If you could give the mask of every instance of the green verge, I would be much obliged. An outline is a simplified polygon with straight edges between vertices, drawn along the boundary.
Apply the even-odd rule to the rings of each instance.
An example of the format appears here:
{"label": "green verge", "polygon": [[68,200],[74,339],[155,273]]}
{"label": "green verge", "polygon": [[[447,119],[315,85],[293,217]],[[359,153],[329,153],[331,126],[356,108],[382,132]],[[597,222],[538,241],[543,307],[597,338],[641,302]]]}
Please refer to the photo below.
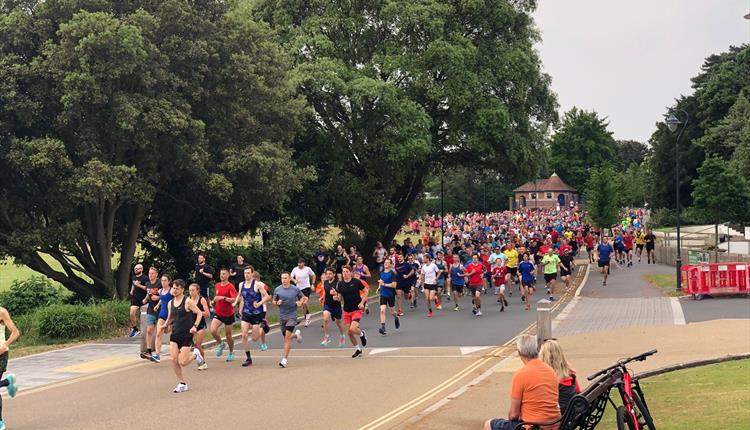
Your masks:
{"label": "green verge", "polygon": [[[750,422],[750,384],[750,360],[739,360],[672,372],[646,379],[641,382],[648,406],[656,427],[660,430],[704,429],[740,430],[747,429]],[[610,406],[597,429],[608,430],[617,430],[615,414]]]}
{"label": "green verge", "polygon": [[678,293],[674,290],[676,283],[676,275],[672,274],[655,274],[651,275],[644,275],[642,278],[651,284],[664,290],[669,296],[674,297],[678,297],[682,295],[682,293]]}

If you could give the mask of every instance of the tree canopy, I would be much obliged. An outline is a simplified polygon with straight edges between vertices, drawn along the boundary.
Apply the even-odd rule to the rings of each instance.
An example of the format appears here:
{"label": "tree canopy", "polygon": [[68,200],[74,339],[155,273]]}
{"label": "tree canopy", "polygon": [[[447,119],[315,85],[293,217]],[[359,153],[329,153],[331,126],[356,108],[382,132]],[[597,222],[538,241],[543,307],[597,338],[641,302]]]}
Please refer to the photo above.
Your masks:
{"label": "tree canopy", "polygon": [[[275,208],[311,174],[287,163],[292,154],[289,144],[300,125],[304,103],[288,85],[289,60],[266,25],[229,15],[225,1],[184,2],[177,0],[123,2],[94,0],[71,2],[0,2],[0,194],[0,255],[7,255],[58,281],[81,297],[125,297],[129,289],[128,277],[137,242],[147,225],[160,234],[185,227],[190,234],[247,224],[263,208]],[[173,242],[189,240],[185,233]],[[56,260],[53,266],[44,255]]]}
{"label": "tree canopy", "polygon": [[727,222],[734,223],[741,223],[750,221],[750,186],[745,178],[732,171],[726,161],[716,156],[709,156],[699,169],[699,177],[693,181],[693,190],[692,195],[694,204],[691,208],[691,213],[701,221],[716,224]]}
{"label": "tree canopy", "polygon": [[609,228],[613,225],[618,223],[620,212],[622,205],[622,198],[620,192],[622,188],[621,177],[615,169],[610,163],[606,163],[592,169],[585,190],[586,206],[588,213],[589,220],[593,226],[603,228]]}

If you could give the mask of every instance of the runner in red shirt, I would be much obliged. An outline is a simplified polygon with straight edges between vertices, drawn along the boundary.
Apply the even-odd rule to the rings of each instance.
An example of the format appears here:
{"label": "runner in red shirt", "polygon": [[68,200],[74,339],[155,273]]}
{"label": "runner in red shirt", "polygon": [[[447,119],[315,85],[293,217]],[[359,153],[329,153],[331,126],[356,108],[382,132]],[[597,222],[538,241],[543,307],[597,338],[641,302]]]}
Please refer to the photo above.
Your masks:
{"label": "runner in red shirt", "polygon": [[589,259],[589,263],[594,263],[594,252],[593,252],[595,244],[595,238],[592,232],[589,232],[584,239],[584,241]]}
{"label": "runner in red shirt", "polygon": [[628,231],[623,238],[623,242],[625,250],[627,257],[627,267],[631,267],[633,264],[632,260],[633,254],[633,250],[634,236],[632,231]]}
{"label": "runner in red shirt", "polygon": [[484,283],[482,287],[482,292],[486,294],[488,289],[491,285],[491,278],[492,266],[490,262],[490,257],[489,250],[485,247],[483,247],[480,254],[480,259],[483,266],[484,274]]}
{"label": "runner in red shirt", "polygon": [[481,289],[483,285],[484,277],[483,275],[484,271],[484,265],[479,260],[479,255],[475,253],[472,256],[472,260],[465,268],[469,278],[468,288],[472,297],[473,306],[472,313],[477,316],[482,316],[481,307]]}
{"label": "runner in red shirt", "polygon": [[505,291],[506,289],[505,284],[507,271],[505,266],[502,260],[498,258],[495,261],[491,271],[492,277],[492,284],[494,288],[494,292],[498,297],[497,301],[501,307],[501,312],[503,312],[508,303],[505,299]]}
{"label": "runner in red shirt", "polygon": [[[229,273],[228,269],[221,269],[220,274],[220,282],[215,285],[215,295],[212,303],[214,306],[214,317],[211,322],[210,331],[218,346],[215,351],[217,357],[221,357],[225,348],[229,346],[229,353],[226,360],[228,362],[234,361],[235,357],[233,352],[234,344],[232,332],[232,326],[235,320],[235,312],[233,304],[237,294],[235,286],[229,280]],[[226,342],[222,340],[218,333],[219,327],[224,324],[225,328]]]}

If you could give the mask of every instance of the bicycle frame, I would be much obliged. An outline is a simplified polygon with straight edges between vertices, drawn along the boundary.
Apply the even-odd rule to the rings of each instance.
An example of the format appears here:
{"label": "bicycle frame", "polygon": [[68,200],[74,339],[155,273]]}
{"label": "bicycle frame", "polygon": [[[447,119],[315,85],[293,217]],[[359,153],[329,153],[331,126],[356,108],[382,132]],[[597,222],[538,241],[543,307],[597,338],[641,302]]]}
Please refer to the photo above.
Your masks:
{"label": "bicycle frame", "polygon": [[636,430],[641,430],[640,424],[635,411],[632,388],[633,382],[631,374],[627,369],[623,369],[623,374],[621,384],[618,385],[618,389],[620,393],[624,405],[628,414],[631,418],[636,427]]}

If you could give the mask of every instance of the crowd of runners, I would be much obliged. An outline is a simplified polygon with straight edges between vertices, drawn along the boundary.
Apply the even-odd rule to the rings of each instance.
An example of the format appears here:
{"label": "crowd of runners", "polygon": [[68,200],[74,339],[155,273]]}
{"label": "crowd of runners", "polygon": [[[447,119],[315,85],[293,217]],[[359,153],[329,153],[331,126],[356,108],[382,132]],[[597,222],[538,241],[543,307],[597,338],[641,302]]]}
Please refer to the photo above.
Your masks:
{"label": "crowd of runners", "polygon": [[[643,226],[644,210],[626,210],[619,226],[604,230],[592,228],[585,220],[585,214],[577,207],[482,214],[475,213],[409,220],[400,235],[388,248],[379,242],[371,256],[372,269],[365,264],[365,257],[356,248],[339,245],[330,253],[323,244],[312,257],[311,266],[303,258],[289,271],[271,277],[268,282],[241,256],[217,271],[208,265],[204,255],[198,255],[192,283],[171,278],[152,267],[145,274],[143,265],[135,265],[131,293],[131,336],[138,336],[140,307],[146,305],[146,345],[155,345],[141,353],[142,358],[157,362],[161,360],[162,344],[167,334],[171,361],[178,383],[173,392],[183,392],[189,390],[181,370],[195,360],[198,370],[208,369],[203,341],[208,333],[217,343],[213,353],[229,362],[235,361],[234,324],[238,319],[245,367],[252,366],[251,344],[255,343],[260,351],[268,350],[266,338],[271,328],[266,314],[270,305],[277,309],[279,329],[283,337],[283,351],[278,365],[285,369],[294,340],[301,343],[303,334],[298,325],[311,325],[310,300],[318,300],[322,309],[321,347],[336,346],[344,348],[348,340],[353,349],[352,358],[361,357],[369,339],[359,323],[369,313],[368,300],[372,287],[379,299],[379,335],[387,336],[391,319],[394,330],[401,330],[405,306],[415,312],[423,308],[428,319],[445,306],[457,313],[468,302],[473,315],[480,317],[491,306],[503,313],[509,305],[509,298],[517,293],[525,310],[530,311],[536,289],[544,289],[546,298],[553,300],[570,286],[580,250],[586,249],[589,262],[599,265],[605,286],[612,264],[624,269],[645,258],[648,265],[654,261],[655,236]],[[270,279],[280,279],[275,289],[269,286]]]}

